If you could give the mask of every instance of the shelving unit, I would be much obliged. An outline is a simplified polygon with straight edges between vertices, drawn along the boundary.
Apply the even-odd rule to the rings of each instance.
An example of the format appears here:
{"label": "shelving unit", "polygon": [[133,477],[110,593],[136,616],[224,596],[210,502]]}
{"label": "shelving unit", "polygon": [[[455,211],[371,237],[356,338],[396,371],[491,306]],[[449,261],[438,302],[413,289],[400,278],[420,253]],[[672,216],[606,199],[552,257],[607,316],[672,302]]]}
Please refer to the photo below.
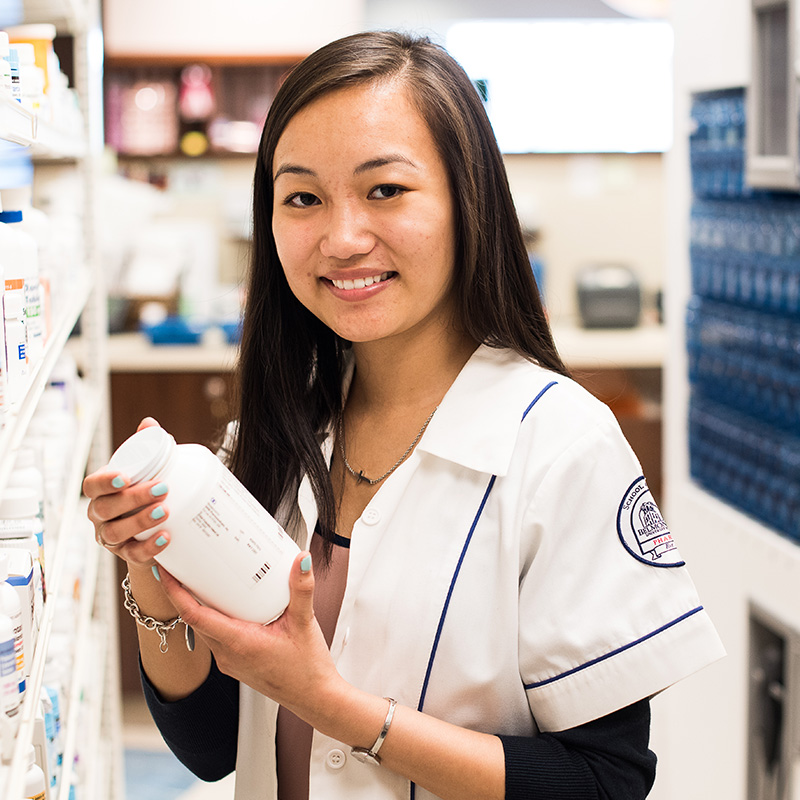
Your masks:
{"label": "shelving unit", "polygon": [[[22,798],[26,768],[25,756],[33,738],[38,699],[44,680],[48,650],[61,612],[54,599],[72,591],[67,563],[78,551],[82,556],[74,664],[65,700],[65,744],[63,764],[58,784],[48,791],[48,800],[69,800],[73,777],[78,779],[77,800],[122,799],[123,781],[118,667],[116,593],[113,556],[95,545],[80,492],[84,474],[106,462],[110,452],[109,397],[106,349],[107,313],[103,276],[96,245],[95,215],[96,189],[102,150],[102,59],[99,0],[26,0],[22,22],[54,22],[60,34],[70,34],[74,43],[74,78],[84,120],[83,135],[67,135],[54,124],[45,125],[12,100],[0,101],[0,137],[29,148],[36,164],[63,163],[80,176],[84,196],[83,239],[86,262],[79,274],[71,276],[69,297],[64,307],[54,308],[54,326],[42,359],[29,376],[21,401],[7,413],[0,434],[0,491],[6,486],[18,451],[61,352],[67,347],[80,350],[83,373],[77,397],[77,437],[64,480],[57,530],[46,529],[48,599],[44,604],[34,653],[27,655],[30,671],[26,695],[20,710],[10,766],[0,773],[0,798]],[[70,337],[80,318],[81,337]],[[73,771],[77,751],[82,757]]]}
{"label": "shelving unit", "polygon": [[[675,35],[675,143],[667,158],[668,219],[668,275],[665,310],[668,323],[665,394],[665,514],[699,591],[700,599],[718,630],[729,655],[653,701],[653,748],[659,755],[659,774],[651,800],[725,798],[729,800],[756,800],[748,791],[748,746],[749,688],[752,678],[750,623],[753,606],[760,608],[789,629],[800,630],[800,609],[797,588],[800,583],[800,547],[773,529],[704,491],[690,476],[688,427],[690,396],[686,327],[688,305],[692,289],[689,245],[692,190],[689,147],[692,97],[699,93],[751,88],[751,0],[673,0],[671,8]],[[779,800],[800,797],[800,763],[795,730],[786,737],[786,747],[792,749],[791,782],[785,785]],[[771,800],[779,794],[757,795],[758,800]]]}

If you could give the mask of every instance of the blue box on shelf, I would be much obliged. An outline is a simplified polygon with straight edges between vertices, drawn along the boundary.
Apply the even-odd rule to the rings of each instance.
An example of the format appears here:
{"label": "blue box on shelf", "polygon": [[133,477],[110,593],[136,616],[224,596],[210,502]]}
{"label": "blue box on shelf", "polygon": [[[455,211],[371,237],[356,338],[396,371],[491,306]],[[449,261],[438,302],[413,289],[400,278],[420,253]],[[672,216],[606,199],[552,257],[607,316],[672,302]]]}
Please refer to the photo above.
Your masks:
{"label": "blue box on shelf", "polygon": [[142,330],[148,337],[154,345],[176,345],[199,344],[207,324],[192,322],[180,316],[169,316],[161,322],[149,325],[143,325]]}

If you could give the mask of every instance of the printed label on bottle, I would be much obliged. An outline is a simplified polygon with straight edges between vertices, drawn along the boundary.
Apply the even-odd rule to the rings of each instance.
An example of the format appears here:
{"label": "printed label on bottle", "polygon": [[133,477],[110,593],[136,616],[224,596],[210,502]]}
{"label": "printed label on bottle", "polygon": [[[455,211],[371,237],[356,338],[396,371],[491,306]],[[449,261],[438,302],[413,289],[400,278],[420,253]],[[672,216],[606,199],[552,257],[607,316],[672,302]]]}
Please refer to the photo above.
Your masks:
{"label": "printed label on bottle", "polygon": [[[253,565],[249,578],[256,585],[268,573],[276,559],[285,554],[292,547],[293,542],[277,523],[242,485],[226,469],[220,469],[215,492],[192,519],[192,523],[206,537],[227,540],[236,546],[238,558],[232,557],[226,560],[233,569],[240,563],[243,550],[248,554],[247,561]],[[221,547],[217,552],[228,554],[228,548]]]}
{"label": "printed label on bottle", "polygon": [[26,795],[26,800],[45,800],[46,796],[45,790],[44,791],[31,795]]}
{"label": "printed label on bottle", "polygon": [[13,639],[0,642],[0,691],[3,695],[0,699],[8,716],[13,716],[18,713],[19,705],[19,696],[18,683],[16,675],[16,663]]}

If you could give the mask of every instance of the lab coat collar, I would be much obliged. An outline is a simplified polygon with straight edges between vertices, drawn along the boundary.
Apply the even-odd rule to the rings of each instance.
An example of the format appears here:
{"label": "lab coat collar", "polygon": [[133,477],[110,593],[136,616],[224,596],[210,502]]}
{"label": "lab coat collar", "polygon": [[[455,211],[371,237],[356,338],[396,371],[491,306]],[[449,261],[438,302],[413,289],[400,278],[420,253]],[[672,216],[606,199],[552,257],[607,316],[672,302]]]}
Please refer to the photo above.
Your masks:
{"label": "lab coat collar", "polygon": [[473,354],[449,389],[417,448],[422,451],[475,470],[498,476],[507,474],[523,414],[541,389],[558,376],[532,363],[513,351],[481,345]]}
{"label": "lab coat collar", "polygon": [[[523,415],[530,404],[546,385],[559,376],[527,360],[512,350],[481,345],[476,349],[451,386],[417,446],[417,450],[490,475],[502,476],[507,473]],[[307,527],[305,542],[307,548],[317,519],[316,503],[307,474],[301,484],[298,496],[300,510]],[[333,430],[330,430],[322,445],[323,455],[330,464],[333,446]],[[354,371],[351,359],[347,366],[342,384],[345,396]]]}

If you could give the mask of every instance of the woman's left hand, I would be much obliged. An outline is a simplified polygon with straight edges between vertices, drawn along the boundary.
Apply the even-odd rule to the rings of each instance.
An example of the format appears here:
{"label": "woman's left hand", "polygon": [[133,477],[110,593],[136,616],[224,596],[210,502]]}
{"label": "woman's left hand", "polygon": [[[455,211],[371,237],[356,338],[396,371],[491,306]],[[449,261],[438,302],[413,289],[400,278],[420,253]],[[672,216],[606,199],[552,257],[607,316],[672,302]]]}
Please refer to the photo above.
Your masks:
{"label": "woman's left hand", "polygon": [[311,723],[314,711],[329,691],[345,683],[337,671],[313,610],[314,577],[309,553],[303,551],[295,559],[289,576],[290,598],[288,607],[278,619],[267,625],[239,620],[202,605],[171,575],[159,566],[162,585],[181,617],[209,646],[221,671],[259,691]]}

